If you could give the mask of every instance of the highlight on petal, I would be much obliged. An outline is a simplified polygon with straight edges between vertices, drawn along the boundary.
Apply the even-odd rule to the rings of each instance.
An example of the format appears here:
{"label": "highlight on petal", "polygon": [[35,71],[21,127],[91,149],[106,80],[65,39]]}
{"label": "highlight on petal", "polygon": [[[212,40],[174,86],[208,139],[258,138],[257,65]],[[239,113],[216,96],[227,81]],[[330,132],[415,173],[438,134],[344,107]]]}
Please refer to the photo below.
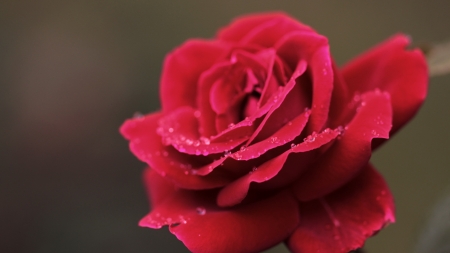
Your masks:
{"label": "highlight on petal", "polygon": [[391,127],[392,111],[389,94],[378,91],[372,91],[360,96],[356,113],[351,121],[345,128],[342,136],[334,142],[327,152],[323,154],[323,158],[311,168],[301,176],[299,180],[294,184],[292,188],[298,198],[303,201],[311,200],[325,195],[342,186],[354,177],[368,162],[371,156],[371,143],[373,138],[388,138]]}
{"label": "highlight on petal", "polygon": [[[284,167],[284,166],[290,154],[295,155],[295,153],[302,153],[317,149],[335,139],[339,134],[338,130],[325,129],[321,134],[313,134],[309,136],[301,143],[293,146],[282,154],[264,163],[260,166],[256,168],[248,174],[225,186],[219,193],[217,200],[218,206],[232,206],[241,202],[246,196],[251,182],[262,183],[268,181],[277,175]],[[299,164],[306,161],[298,161]],[[301,164],[295,169],[301,168]]]}
{"label": "highlight on petal", "polygon": [[287,241],[287,245],[292,252],[297,253],[322,252],[333,253],[347,253],[352,250],[362,247],[366,239],[374,234],[388,224],[395,221],[393,197],[381,175],[369,164],[353,180],[338,190],[322,198],[300,204],[300,214],[301,218],[299,226],[293,234]]}
{"label": "highlight on petal", "polygon": [[426,97],[428,84],[428,73],[426,60],[421,51],[417,49],[411,50],[405,48],[410,44],[410,40],[407,36],[399,34],[391,38],[351,61],[342,68],[342,75],[348,86],[351,99],[357,93],[362,93],[377,88],[390,94],[393,110],[393,126],[391,131],[391,135],[399,129],[411,119],[417,112]]}
{"label": "highlight on petal", "polygon": [[[197,253],[208,252],[226,253],[231,252],[258,252],[273,246],[288,237],[297,226],[299,221],[297,199],[288,191],[284,191],[260,201],[251,203],[237,207],[224,209],[215,206],[214,191],[197,191],[177,190],[165,196],[165,201],[155,206],[150,213],[141,220],[139,225],[144,227],[159,228],[168,224],[171,232],[177,236],[186,246],[190,250]],[[146,184],[150,185],[155,184],[157,180],[163,180],[162,178],[150,177]]]}
{"label": "highlight on petal", "polygon": [[195,40],[189,40],[166,56],[163,67],[160,85],[160,93],[162,108],[163,112],[169,112],[181,106],[189,106],[195,108],[196,104],[197,90],[197,84],[201,73],[209,68],[216,62],[225,57],[229,50],[229,45],[217,41]]}

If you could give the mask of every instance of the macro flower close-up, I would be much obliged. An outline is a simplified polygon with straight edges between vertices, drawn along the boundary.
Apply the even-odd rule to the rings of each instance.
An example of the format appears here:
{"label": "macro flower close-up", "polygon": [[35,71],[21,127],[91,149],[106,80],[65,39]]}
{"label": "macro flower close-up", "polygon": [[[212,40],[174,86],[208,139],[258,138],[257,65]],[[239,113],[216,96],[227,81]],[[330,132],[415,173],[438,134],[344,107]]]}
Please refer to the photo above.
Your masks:
{"label": "macro flower close-up", "polygon": [[361,248],[367,239],[395,220],[395,210],[393,196],[382,176],[369,161],[372,153],[401,128],[416,114],[427,94],[428,78],[427,64],[422,51],[410,47],[410,38],[402,34],[396,34],[341,66],[337,66],[332,57],[327,37],[283,12],[252,14],[236,18],[228,25],[220,29],[213,39],[190,39],[169,53],[165,58],[159,85],[161,105],[160,111],[147,114],[137,114],[122,125],[119,132],[128,140],[132,153],[148,165],[143,174],[144,184],[149,196],[151,210],[138,224],[143,227],[160,228],[167,225],[172,233],[192,252],[258,252],[284,242],[291,252],[308,253],[313,252],[344,253]]}

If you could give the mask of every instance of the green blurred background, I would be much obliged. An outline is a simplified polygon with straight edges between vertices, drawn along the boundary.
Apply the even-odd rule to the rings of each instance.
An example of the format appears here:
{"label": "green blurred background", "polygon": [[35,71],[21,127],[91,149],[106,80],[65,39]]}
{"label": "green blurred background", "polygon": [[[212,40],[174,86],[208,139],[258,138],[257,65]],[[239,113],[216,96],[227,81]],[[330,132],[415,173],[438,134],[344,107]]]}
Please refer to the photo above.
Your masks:
{"label": "green blurred background", "polygon": [[[217,28],[225,25],[235,16],[247,13],[282,9],[330,38],[332,52],[339,65],[397,32],[403,32],[412,36],[415,43],[450,40],[450,1],[406,0],[346,1],[230,0],[226,1],[198,0],[41,1],[24,0],[16,1],[2,0],[0,4],[0,147],[0,252],[187,252],[181,243],[165,229],[157,231],[137,227],[137,222],[149,209],[140,178],[144,165],[132,156],[126,143],[118,133],[118,126],[136,111],[147,113],[158,109],[158,82],[164,55],[185,40],[192,37],[213,37]],[[366,243],[368,253],[412,252],[432,206],[448,192],[450,183],[449,129],[450,75],[431,79],[428,100],[415,119],[374,155],[373,162],[386,178],[396,198],[397,210],[397,223],[387,228]],[[269,252],[286,252],[285,248],[279,247]]]}

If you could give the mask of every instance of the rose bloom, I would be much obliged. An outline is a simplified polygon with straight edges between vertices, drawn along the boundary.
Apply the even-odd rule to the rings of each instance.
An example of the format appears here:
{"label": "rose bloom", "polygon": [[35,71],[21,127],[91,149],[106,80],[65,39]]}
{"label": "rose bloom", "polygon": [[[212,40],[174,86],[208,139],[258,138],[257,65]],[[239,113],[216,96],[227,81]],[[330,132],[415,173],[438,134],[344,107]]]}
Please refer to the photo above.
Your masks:
{"label": "rose bloom", "polygon": [[362,247],[366,239],[395,220],[393,198],[383,178],[369,162],[371,152],[409,121],[418,110],[426,95],[428,75],[425,59],[420,50],[408,50],[409,38],[401,34],[396,35],[339,69],[331,57],[327,38],[283,13],[265,13],[240,17],[218,32],[213,40],[191,39],[172,51],[165,59],[160,83],[161,111],[127,120],[121,127],[121,134],[130,141],[130,150],[150,167],[143,173],[151,204],[151,212],[140,221],[140,226],[154,228],[168,225],[171,232],[193,252],[259,252],[283,241],[292,252],[308,253],[312,252],[343,253]]}

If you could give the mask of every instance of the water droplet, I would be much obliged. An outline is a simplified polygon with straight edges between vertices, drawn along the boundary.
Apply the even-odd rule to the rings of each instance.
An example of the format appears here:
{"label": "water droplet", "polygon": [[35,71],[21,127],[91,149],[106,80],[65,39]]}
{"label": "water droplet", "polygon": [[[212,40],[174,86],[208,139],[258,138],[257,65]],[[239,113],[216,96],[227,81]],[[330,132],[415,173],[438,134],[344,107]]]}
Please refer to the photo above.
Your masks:
{"label": "water droplet", "polygon": [[253,172],[257,171],[257,169],[258,169],[255,165],[252,169]]}
{"label": "water droplet", "polygon": [[323,75],[327,75],[327,70],[328,69],[324,68],[322,70]]}
{"label": "water droplet", "polygon": [[205,137],[200,137],[200,142],[205,145],[210,145],[210,139]]}
{"label": "water droplet", "polygon": [[336,130],[339,132],[339,135],[343,135],[347,127],[345,128],[341,126],[339,126],[339,128],[338,126]]}
{"label": "water droplet", "polygon": [[201,116],[201,112],[198,110],[197,109],[194,113],[194,117],[199,118]]}
{"label": "water droplet", "polygon": [[199,215],[205,215],[206,213],[206,209],[202,207],[197,207],[196,210]]}
{"label": "water droplet", "polygon": [[247,147],[244,145],[240,147],[240,151],[245,151]]}
{"label": "water droplet", "polygon": [[232,128],[236,125],[234,123],[230,123],[228,126],[228,128]]}
{"label": "water droplet", "polygon": [[289,146],[292,148],[295,148],[297,145],[293,143]]}
{"label": "water droplet", "polygon": [[168,127],[168,132],[171,133],[175,132],[174,131],[174,130],[171,126],[169,129]]}
{"label": "water droplet", "polygon": [[163,151],[163,156],[166,157],[168,156],[168,152],[167,151]]}
{"label": "water droplet", "polygon": [[164,177],[166,176],[166,172],[165,171],[161,171],[160,174],[163,178]]}

